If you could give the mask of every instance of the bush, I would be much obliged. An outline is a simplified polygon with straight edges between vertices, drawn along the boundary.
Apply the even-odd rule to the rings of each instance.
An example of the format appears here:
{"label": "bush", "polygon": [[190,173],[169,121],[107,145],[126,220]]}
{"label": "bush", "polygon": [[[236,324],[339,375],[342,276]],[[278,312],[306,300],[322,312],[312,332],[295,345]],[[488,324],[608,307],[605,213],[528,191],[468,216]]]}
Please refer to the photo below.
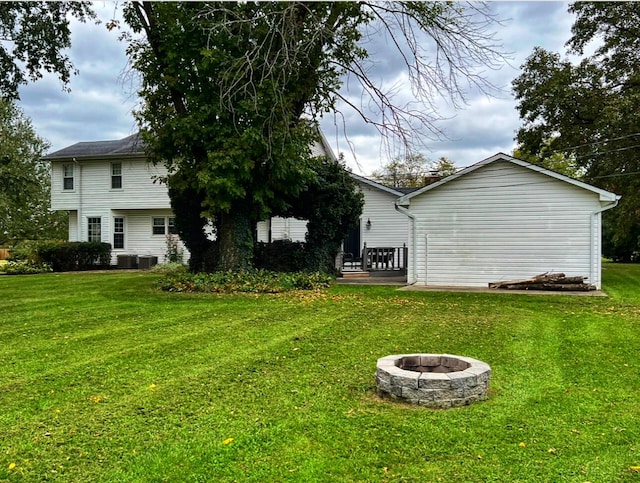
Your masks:
{"label": "bush", "polygon": [[278,272],[295,272],[301,270],[305,267],[306,249],[306,244],[303,242],[295,242],[288,240],[277,240],[270,243],[259,242],[254,245],[254,264],[256,268]]}
{"label": "bush", "polygon": [[107,243],[95,242],[71,242],[51,240],[35,242],[25,241],[16,246],[12,251],[12,261],[28,261],[41,264],[47,264],[56,272],[62,271],[85,270],[109,266],[111,259],[111,245]]}
{"label": "bush", "polygon": [[151,268],[151,272],[165,275],[169,275],[182,274],[187,272],[188,268],[187,266],[181,263],[174,263],[170,262],[168,263],[162,263],[155,265]]}
{"label": "bush", "polygon": [[40,261],[37,251],[39,246],[45,243],[62,243],[62,241],[38,241],[24,240],[15,244],[12,248],[8,260],[13,261],[24,261],[28,260],[33,261]]}
{"label": "bush", "polygon": [[10,261],[3,265],[1,269],[5,273],[9,275],[31,274],[46,273],[53,271],[48,264],[27,260],[23,260],[21,261]]}
{"label": "bush", "polygon": [[239,292],[252,293],[279,293],[294,290],[315,290],[328,287],[334,278],[329,274],[317,272],[304,272],[280,273],[264,270],[257,270],[248,272],[238,272],[186,273],[172,272],[158,281],[158,286],[161,290],[175,292],[235,293]]}

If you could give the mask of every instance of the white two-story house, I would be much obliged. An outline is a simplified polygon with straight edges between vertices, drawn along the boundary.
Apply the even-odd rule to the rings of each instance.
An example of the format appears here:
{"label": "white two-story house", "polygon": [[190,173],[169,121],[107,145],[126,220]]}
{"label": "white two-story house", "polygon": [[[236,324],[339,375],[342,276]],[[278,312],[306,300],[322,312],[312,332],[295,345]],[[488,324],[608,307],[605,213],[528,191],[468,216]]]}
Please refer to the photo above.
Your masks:
{"label": "white two-story house", "polygon": [[142,256],[157,256],[161,262],[166,252],[167,238],[173,231],[173,218],[166,185],[159,180],[167,171],[161,166],[154,166],[146,160],[138,134],[119,140],[77,143],[48,155],[44,159],[51,162],[51,205],[53,210],[65,210],[69,212],[69,241],[94,241],[107,242],[112,245],[112,260],[114,264],[118,255],[127,254]]}
{"label": "white two-story house", "polygon": [[[163,166],[155,166],[147,161],[139,136],[135,134],[120,140],[75,143],[43,158],[51,163],[51,205],[54,210],[69,211],[69,241],[100,241],[112,244],[112,264],[116,263],[119,255],[149,256],[158,258],[159,263],[165,260],[168,236],[173,236],[173,218],[166,184],[160,180],[167,173]],[[358,258],[365,244],[370,247],[381,246],[401,247],[407,242],[409,225],[407,216],[395,210],[395,202],[403,193],[386,187],[360,176],[353,174],[359,188],[364,194],[365,204],[359,225],[349,236],[345,250]],[[303,241],[306,233],[306,221],[274,217],[258,224],[256,228],[256,240],[266,242],[282,239]],[[336,157],[323,137],[312,149],[313,155]],[[190,254],[181,244],[186,260]]]}

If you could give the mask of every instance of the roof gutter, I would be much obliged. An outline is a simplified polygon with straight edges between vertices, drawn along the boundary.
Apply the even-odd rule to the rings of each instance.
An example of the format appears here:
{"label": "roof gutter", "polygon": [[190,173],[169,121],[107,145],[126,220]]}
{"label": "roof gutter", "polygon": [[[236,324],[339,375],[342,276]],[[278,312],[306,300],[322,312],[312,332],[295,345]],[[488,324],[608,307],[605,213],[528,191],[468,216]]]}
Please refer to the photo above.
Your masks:
{"label": "roof gutter", "polygon": [[[597,223],[598,219],[603,212],[611,209],[617,206],[622,196],[614,194],[615,198],[607,204],[595,210],[591,214],[591,236],[590,251],[591,269],[590,280],[600,291],[601,287],[601,255],[602,242],[601,244],[602,223]],[[595,253],[595,247],[600,247],[600,253]]]}
{"label": "roof gutter", "polygon": [[406,208],[398,204],[398,201],[396,201],[394,206],[397,211],[407,216],[411,221],[411,230],[412,234],[411,249],[411,254],[410,254],[412,269],[411,273],[412,279],[407,281],[408,284],[412,285],[416,283],[416,242],[417,238],[416,229],[416,217]]}
{"label": "roof gutter", "polygon": [[146,156],[145,153],[137,152],[131,153],[116,153],[96,154],[80,155],[58,156],[54,157],[46,156],[42,158],[42,160],[51,162],[56,161],[69,161],[78,162],[78,160],[99,160],[115,158],[130,158],[134,157],[138,158],[142,158]]}

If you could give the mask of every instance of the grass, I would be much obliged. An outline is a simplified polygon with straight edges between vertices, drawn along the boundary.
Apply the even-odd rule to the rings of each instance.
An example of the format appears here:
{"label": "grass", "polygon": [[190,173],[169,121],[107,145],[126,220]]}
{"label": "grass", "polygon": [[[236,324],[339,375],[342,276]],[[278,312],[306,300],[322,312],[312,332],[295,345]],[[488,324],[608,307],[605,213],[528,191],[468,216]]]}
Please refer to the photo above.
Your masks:
{"label": "grass", "polygon": [[[465,293],[399,292],[390,287],[335,286],[326,292],[280,295],[214,295],[161,293],[152,289],[156,275],[141,272],[56,274],[0,277],[0,429],[0,481],[198,482],[202,481],[523,482],[640,482],[640,379],[639,375],[640,265],[604,265],[606,298]],[[470,356],[489,363],[493,371],[490,400],[447,411],[410,407],[377,399],[373,378],[377,358],[393,353],[444,352]]]}

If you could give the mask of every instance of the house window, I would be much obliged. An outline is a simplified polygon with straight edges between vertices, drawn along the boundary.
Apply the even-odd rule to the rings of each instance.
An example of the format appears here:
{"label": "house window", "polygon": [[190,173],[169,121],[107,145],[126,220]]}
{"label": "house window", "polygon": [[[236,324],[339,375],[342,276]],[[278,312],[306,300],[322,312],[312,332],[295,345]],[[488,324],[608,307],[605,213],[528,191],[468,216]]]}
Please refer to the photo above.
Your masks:
{"label": "house window", "polygon": [[152,234],[155,235],[175,234],[175,217],[171,216],[169,217],[152,217]]}
{"label": "house window", "polygon": [[101,242],[101,217],[88,217],[88,236],[87,238],[89,242]]}
{"label": "house window", "polygon": [[122,163],[111,163],[111,189],[122,189]]}
{"label": "house window", "polygon": [[114,217],[114,226],[113,249],[124,249],[124,217]]}
{"label": "house window", "polygon": [[152,234],[155,235],[165,235],[166,233],[166,217],[153,217],[152,222]]}
{"label": "house window", "polygon": [[63,190],[74,190],[74,164],[63,164]]}

